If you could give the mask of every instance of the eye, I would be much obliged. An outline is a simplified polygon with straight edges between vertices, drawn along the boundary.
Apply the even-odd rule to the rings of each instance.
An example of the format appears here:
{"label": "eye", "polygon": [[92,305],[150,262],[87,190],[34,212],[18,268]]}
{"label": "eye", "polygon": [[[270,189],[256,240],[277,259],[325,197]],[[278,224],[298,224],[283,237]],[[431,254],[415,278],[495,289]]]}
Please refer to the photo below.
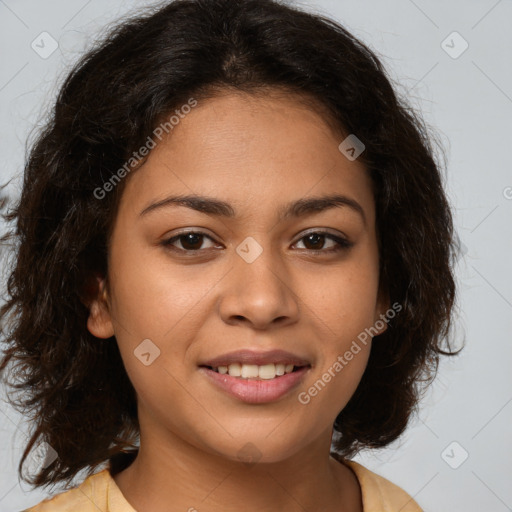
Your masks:
{"label": "eye", "polygon": [[[353,246],[353,243],[344,238],[333,235],[326,232],[318,231],[310,232],[301,238],[297,243],[299,243],[304,240],[305,249],[317,254],[338,252],[349,248]],[[335,244],[330,247],[332,248],[321,250],[327,240],[331,240]]]}
{"label": "eye", "polygon": [[[207,238],[212,241],[214,240],[209,236],[202,232],[189,231],[189,232],[181,233],[169,239],[163,241],[162,245],[171,249],[183,252],[196,252],[200,250],[203,243],[203,239]],[[177,241],[182,247],[174,247],[174,245]]]}

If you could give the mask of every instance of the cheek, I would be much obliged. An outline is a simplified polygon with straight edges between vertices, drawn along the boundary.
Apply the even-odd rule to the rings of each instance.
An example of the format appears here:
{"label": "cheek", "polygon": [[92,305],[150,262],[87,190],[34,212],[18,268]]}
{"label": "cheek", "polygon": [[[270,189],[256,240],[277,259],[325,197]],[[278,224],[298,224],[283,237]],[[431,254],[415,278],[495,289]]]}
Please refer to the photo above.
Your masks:
{"label": "cheek", "polygon": [[125,330],[141,340],[147,338],[158,340],[167,339],[175,330],[179,330],[184,323],[190,323],[201,309],[201,299],[211,290],[222,275],[219,271],[209,272],[198,270],[197,265],[178,264],[166,256],[165,249],[147,246],[138,247],[134,244],[128,250],[113,252],[111,258],[112,280],[113,299],[112,303],[115,320],[119,325],[121,335]]}
{"label": "cheek", "polygon": [[189,368],[184,364],[188,350],[205,320],[205,305],[208,300],[208,294],[225,274],[225,270],[218,268],[208,272],[198,270],[197,265],[185,265],[172,262],[163,249],[126,243],[116,242],[124,248],[118,251],[116,246],[111,254],[112,317],[117,341],[126,370],[140,398],[147,403],[153,403],[154,408],[169,401],[169,394],[179,403],[183,397],[183,384],[188,378]]}
{"label": "cheek", "polygon": [[378,296],[378,273],[376,263],[365,254],[359,258],[355,257],[344,262],[338,267],[333,267],[315,275],[305,275],[302,279],[300,298],[307,306],[305,313],[308,314],[308,309],[320,320],[319,324],[325,332],[325,336],[331,340],[331,345],[339,351],[344,350],[345,345],[374,323]]}
{"label": "cheek", "polygon": [[343,269],[338,269],[323,276],[318,276],[310,282],[307,288],[311,292],[305,295],[305,300],[313,312],[312,318],[317,326],[318,334],[317,343],[322,346],[318,351],[319,356],[314,381],[308,388],[300,390],[304,393],[298,397],[300,403],[310,408],[313,413],[325,417],[329,414],[329,420],[334,419],[354,393],[366,368],[370,352],[372,340],[369,329],[375,324],[375,311],[378,289],[378,275],[375,258],[368,254],[345,262]]}
{"label": "cheek", "polygon": [[308,382],[307,386],[297,392],[297,400],[311,416],[317,418],[318,424],[332,424],[337,416],[346,405],[354,393],[361,379],[366,367],[371,347],[371,341],[364,343],[357,341],[353,343],[341,343],[337,346],[340,350],[333,350],[315,370],[315,378]]}

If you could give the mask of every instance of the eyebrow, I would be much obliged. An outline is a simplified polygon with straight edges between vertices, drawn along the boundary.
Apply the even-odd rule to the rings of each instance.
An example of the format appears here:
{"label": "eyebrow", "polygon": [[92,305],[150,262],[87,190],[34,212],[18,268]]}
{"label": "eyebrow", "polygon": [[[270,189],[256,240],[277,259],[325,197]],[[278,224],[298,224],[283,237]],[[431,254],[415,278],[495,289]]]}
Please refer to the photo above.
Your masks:
{"label": "eyebrow", "polygon": [[[344,195],[335,194],[331,195],[305,198],[287,203],[278,209],[278,217],[280,221],[292,217],[297,218],[313,213],[317,213],[337,207],[347,207],[360,215],[366,225],[366,216],[363,208],[358,202],[351,198]],[[231,218],[236,218],[236,211],[228,202],[207,196],[193,195],[180,195],[176,196],[170,196],[150,204],[141,211],[139,215],[140,217],[163,207],[178,206],[186,207],[209,215]]]}

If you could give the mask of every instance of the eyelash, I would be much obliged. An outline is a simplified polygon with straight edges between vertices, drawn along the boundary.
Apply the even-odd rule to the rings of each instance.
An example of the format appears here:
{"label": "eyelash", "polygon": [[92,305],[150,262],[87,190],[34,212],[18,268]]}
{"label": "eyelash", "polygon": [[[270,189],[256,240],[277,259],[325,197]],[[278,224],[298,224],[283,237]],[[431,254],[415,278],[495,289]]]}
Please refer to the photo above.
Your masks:
{"label": "eyelash", "polygon": [[[335,236],[327,232],[321,231],[313,231],[306,234],[297,241],[296,244],[308,236],[315,234],[320,235],[325,235],[325,239],[330,239],[336,242],[337,246],[327,250],[307,250],[312,254],[317,255],[337,253],[343,251],[345,251],[352,247],[354,244],[343,238]],[[191,257],[200,253],[201,249],[193,250],[180,249],[172,246],[173,243],[183,237],[190,234],[199,235],[208,238],[212,241],[215,242],[212,237],[201,231],[190,231],[186,232],[183,232],[161,242],[161,245],[170,250],[185,253],[189,253]]]}

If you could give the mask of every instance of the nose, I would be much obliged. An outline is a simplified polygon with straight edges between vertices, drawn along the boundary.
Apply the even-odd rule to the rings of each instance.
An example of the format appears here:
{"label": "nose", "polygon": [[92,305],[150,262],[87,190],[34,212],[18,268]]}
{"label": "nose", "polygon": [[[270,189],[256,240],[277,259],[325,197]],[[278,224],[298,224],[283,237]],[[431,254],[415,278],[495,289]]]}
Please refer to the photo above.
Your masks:
{"label": "nose", "polygon": [[252,329],[265,330],[276,327],[281,327],[295,323],[299,317],[299,301],[288,271],[285,266],[279,263],[270,250],[265,249],[254,261],[248,262],[237,255],[234,256],[234,266],[225,278],[220,303],[220,314],[224,322],[231,325],[241,325],[248,324]]}

